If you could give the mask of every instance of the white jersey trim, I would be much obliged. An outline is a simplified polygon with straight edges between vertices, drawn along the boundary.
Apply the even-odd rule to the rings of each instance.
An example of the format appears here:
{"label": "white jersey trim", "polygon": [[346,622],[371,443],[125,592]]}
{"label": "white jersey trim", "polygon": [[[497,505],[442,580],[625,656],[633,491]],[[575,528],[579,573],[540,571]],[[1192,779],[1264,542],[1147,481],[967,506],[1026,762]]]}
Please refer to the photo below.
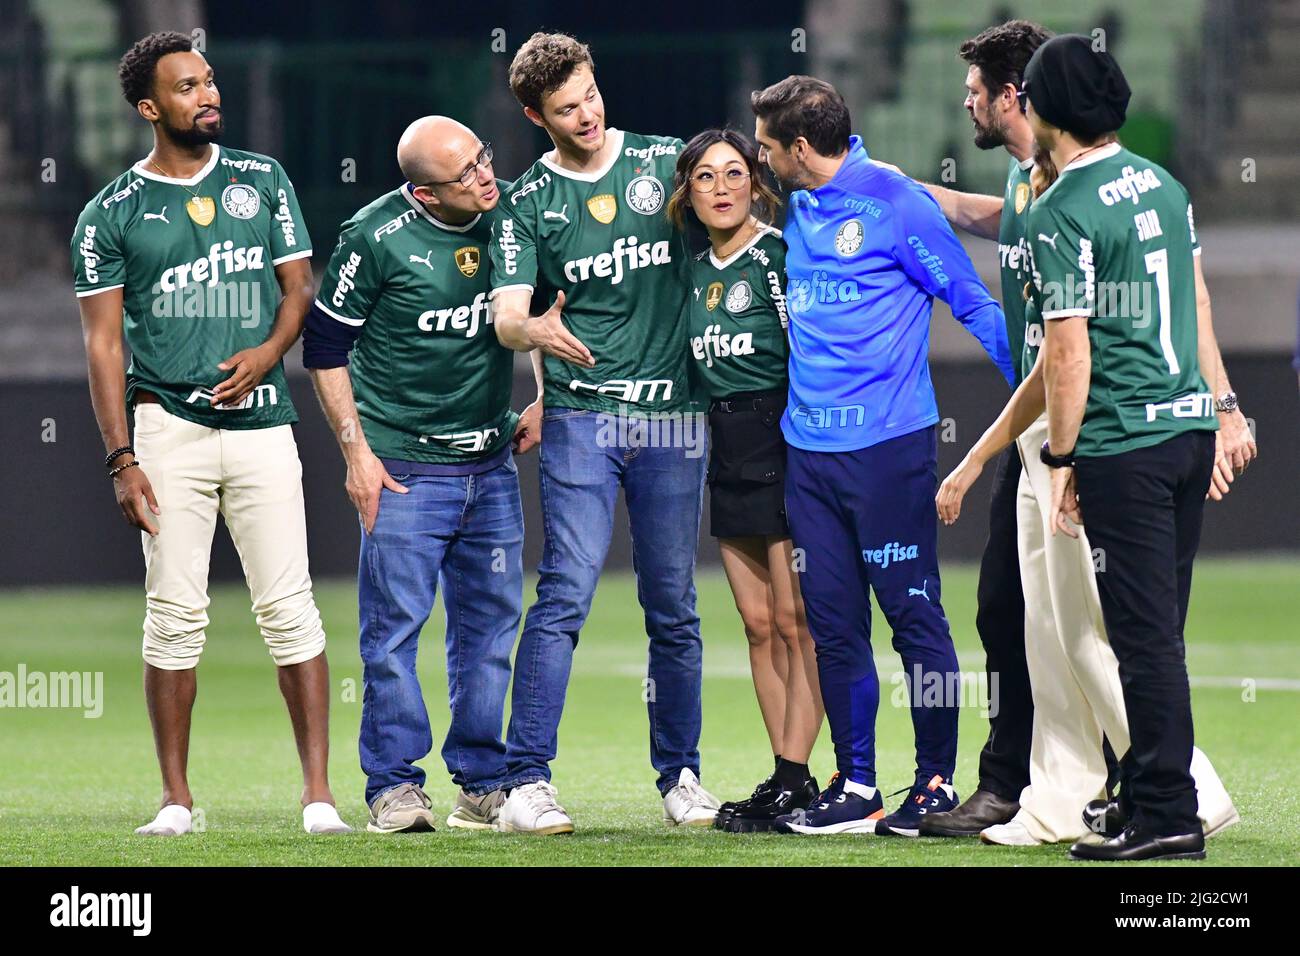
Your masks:
{"label": "white jersey trim", "polygon": [[270,260],[273,266],[286,262],[311,256],[313,250],[309,249],[287,254],[287,255]]}
{"label": "white jersey trim", "polygon": [[774,234],[780,239],[780,232],[768,224],[760,223],[760,228],[749,242],[733,253],[725,260],[719,260],[711,245],[708,251],[708,256],[711,263],[716,269],[722,270],[734,263],[739,257],[755,245],[761,238],[770,233]]}
{"label": "white jersey trim", "polygon": [[522,289],[531,292],[534,290],[534,286],[520,283],[507,285],[494,288],[490,291],[488,298],[490,300],[499,293],[512,290],[518,290]]}
{"label": "white jersey trim", "polygon": [[1047,312],[1043,312],[1042,316],[1044,320],[1050,320],[1071,317],[1091,317],[1093,313],[1091,309],[1074,308],[1072,309],[1055,310]]}
{"label": "white jersey trim", "polygon": [[444,223],[432,216],[421,202],[413,196],[407,188],[409,184],[404,184],[401,191],[408,203],[428,221],[438,228],[447,232],[462,233],[466,232],[476,225],[482,217],[481,213],[465,224],[458,226]]}
{"label": "white jersey trim", "polygon": [[606,130],[607,139],[614,137],[614,143],[610,157],[602,168],[595,172],[586,173],[564,169],[544,155],[540,158],[540,162],[550,170],[561,176],[582,182],[593,183],[597,182],[607,174],[622,155],[623,149],[624,131],[611,127]]}
{"label": "white jersey trim", "polygon": [[76,292],[76,298],[82,298],[125,287],[123,282],[119,284],[82,291]]}
{"label": "white jersey trim", "polygon": [[1082,168],[1092,164],[1112,157],[1120,151],[1121,147],[1117,141],[1102,147],[1090,156],[1074,159],[1062,169],[1062,173],[1075,169]]}
{"label": "white jersey trim", "polygon": [[326,314],[340,322],[355,327],[359,327],[365,324],[366,319],[354,319],[343,316],[333,311],[326,306],[318,298],[314,300],[314,305]]}
{"label": "white jersey trim", "polygon": [[195,185],[208,176],[215,168],[219,160],[220,148],[218,144],[212,143],[212,154],[209,160],[201,170],[193,176],[187,179],[170,177],[153,172],[147,169],[144,159],[138,161],[132,168],[135,173],[147,179],[163,183],[186,186]]}

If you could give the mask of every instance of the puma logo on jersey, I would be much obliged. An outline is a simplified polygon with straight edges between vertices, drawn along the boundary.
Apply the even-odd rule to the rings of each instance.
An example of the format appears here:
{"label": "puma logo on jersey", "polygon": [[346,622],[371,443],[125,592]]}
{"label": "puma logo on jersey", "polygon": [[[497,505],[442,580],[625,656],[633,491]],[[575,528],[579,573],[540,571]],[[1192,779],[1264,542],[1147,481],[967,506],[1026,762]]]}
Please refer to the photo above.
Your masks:
{"label": "puma logo on jersey", "polygon": [[569,281],[575,283],[593,278],[610,278],[610,285],[617,285],[623,280],[625,268],[630,270],[655,265],[671,263],[670,243],[666,240],[650,243],[638,243],[637,236],[617,237],[612,251],[569,261],[564,264],[563,273]]}
{"label": "puma logo on jersey", "polygon": [[432,250],[427,250],[426,256],[422,258],[412,254],[409,255],[409,263],[423,263],[431,270],[433,270],[433,266],[431,262]]}
{"label": "puma logo on jersey", "polygon": [[570,224],[567,214],[567,202],[559,213],[546,209],[543,213],[544,220],[557,220],[562,221],[567,224]]}
{"label": "puma logo on jersey", "polygon": [[1059,231],[1058,233],[1053,233],[1051,237],[1046,236],[1045,234],[1039,233],[1037,237],[1039,241],[1044,242],[1052,246],[1053,250],[1056,250],[1055,243],[1059,235]]}
{"label": "puma logo on jersey", "polygon": [[143,215],[143,221],[154,220],[160,220],[165,223],[170,224],[166,216],[167,206],[163,206],[161,213],[153,213],[145,212]]}
{"label": "puma logo on jersey", "polygon": [[429,310],[421,314],[417,320],[417,325],[420,330],[426,332],[445,332],[449,326],[454,331],[463,331],[466,338],[472,338],[478,333],[481,321],[487,325],[492,324],[492,312],[485,293],[480,291],[475,297],[471,305]]}
{"label": "puma logo on jersey", "polygon": [[928,601],[927,587],[928,579],[923,579],[922,587],[919,589],[909,587],[908,592],[908,596],[918,596],[925,597]]}
{"label": "puma logo on jersey", "polygon": [[213,243],[206,257],[170,268],[163,272],[158,283],[162,292],[173,292],[193,282],[199,283],[206,282],[210,286],[215,286],[221,277],[233,273],[247,271],[261,271],[264,267],[264,250],[262,246],[246,247],[235,247],[231,239],[221,243]]}

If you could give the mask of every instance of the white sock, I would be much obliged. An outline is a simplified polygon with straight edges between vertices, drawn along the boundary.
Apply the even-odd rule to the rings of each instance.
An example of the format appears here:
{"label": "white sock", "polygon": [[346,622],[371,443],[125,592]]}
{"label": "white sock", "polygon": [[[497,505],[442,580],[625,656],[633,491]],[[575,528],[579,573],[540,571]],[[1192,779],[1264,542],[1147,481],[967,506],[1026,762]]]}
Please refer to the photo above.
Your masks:
{"label": "white sock", "polygon": [[333,805],[323,802],[315,802],[303,807],[303,826],[306,833],[313,834],[330,834],[351,832],[352,828],[342,821]]}
{"label": "white sock", "polygon": [[875,787],[857,783],[847,779],[843,787],[845,792],[855,794],[869,800],[874,797],[877,791]]}
{"label": "white sock", "polygon": [[176,836],[191,832],[192,826],[192,816],[190,810],[182,806],[174,804],[169,804],[160,809],[154,820],[150,823],[136,829],[134,834],[148,836]]}

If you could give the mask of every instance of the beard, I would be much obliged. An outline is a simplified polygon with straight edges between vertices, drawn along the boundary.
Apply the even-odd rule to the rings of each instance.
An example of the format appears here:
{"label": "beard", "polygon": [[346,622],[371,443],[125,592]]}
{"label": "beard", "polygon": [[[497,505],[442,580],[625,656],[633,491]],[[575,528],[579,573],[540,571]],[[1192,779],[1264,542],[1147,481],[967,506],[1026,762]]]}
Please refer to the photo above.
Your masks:
{"label": "beard", "polygon": [[986,123],[981,123],[977,116],[974,121],[975,130],[974,137],[974,145],[981,150],[993,149],[1006,145],[1005,130],[991,119]]}
{"label": "beard", "polygon": [[189,127],[179,127],[171,125],[165,117],[160,120],[160,124],[169,139],[178,145],[186,147],[198,147],[219,141],[224,129],[224,115],[218,110],[218,121],[210,127],[201,126],[196,119]]}

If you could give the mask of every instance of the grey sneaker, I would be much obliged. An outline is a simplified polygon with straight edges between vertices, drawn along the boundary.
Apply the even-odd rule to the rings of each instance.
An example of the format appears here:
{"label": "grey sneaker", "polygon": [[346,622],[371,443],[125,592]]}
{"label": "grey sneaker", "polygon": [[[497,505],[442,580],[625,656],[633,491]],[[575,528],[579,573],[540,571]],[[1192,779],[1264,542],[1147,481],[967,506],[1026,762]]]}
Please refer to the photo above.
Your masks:
{"label": "grey sneaker", "polygon": [[478,830],[495,830],[501,807],[505,800],[505,794],[501,789],[494,790],[482,795],[472,795],[462,789],[458,791],[452,811],[446,820],[448,827]]}
{"label": "grey sneaker", "polygon": [[421,788],[407,782],[391,789],[378,796],[370,808],[370,820],[367,827],[368,831],[378,833],[415,832],[431,832],[435,830],[434,817],[431,811],[431,801]]}

